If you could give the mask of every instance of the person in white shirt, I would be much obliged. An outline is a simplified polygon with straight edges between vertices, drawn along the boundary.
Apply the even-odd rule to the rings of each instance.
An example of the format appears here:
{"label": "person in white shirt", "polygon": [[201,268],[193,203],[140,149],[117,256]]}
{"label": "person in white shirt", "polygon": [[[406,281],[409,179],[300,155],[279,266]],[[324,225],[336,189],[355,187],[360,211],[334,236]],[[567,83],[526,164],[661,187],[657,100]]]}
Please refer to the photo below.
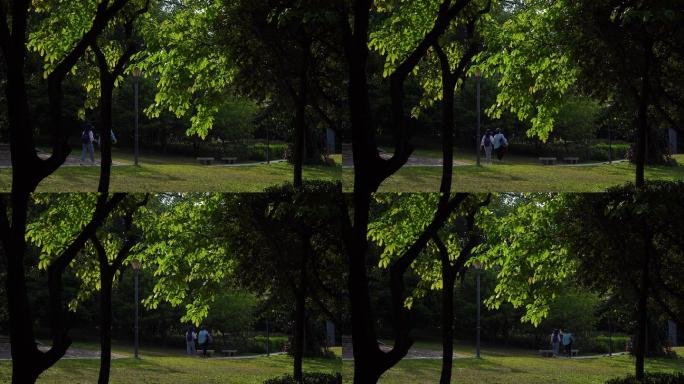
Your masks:
{"label": "person in white shirt", "polygon": [[492,141],[493,141],[493,148],[499,162],[501,162],[508,146],[508,142],[501,129],[497,129]]}
{"label": "person in white shirt", "polygon": [[481,140],[481,147],[485,153],[485,162],[490,165],[492,161],[493,141],[493,136],[491,130],[487,129]]}
{"label": "person in white shirt", "polygon": [[90,122],[86,122],[81,137],[82,145],[81,162],[85,162],[86,154],[89,154],[92,163],[95,162],[93,142],[94,142],[93,127]]}

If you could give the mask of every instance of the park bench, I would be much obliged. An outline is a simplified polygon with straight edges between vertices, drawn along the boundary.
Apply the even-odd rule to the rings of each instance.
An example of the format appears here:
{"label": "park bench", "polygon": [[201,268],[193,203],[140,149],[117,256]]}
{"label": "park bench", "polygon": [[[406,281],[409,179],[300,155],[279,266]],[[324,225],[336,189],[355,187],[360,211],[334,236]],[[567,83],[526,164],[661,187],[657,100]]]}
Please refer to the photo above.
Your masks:
{"label": "park bench", "polygon": [[213,157],[197,157],[197,159],[201,164],[206,165],[211,165],[211,163],[216,159]]}
{"label": "park bench", "polygon": [[563,159],[566,164],[578,164],[579,160],[579,157],[566,157]]}
{"label": "park bench", "polygon": [[[207,349],[206,353],[206,357],[211,357],[213,353],[214,355],[215,350],[211,349]],[[198,351],[199,355],[202,356],[204,355],[202,351]]]}
{"label": "park bench", "polygon": [[237,350],[229,349],[222,349],[221,352],[224,356],[235,356],[237,352]]}
{"label": "park bench", "polygon": [[222,157],[221,160],[222,161],[226,164],[233,164],[237,161],[237,157]]}
{"label": "park bench", "polygon": [[556,157],[539,157],[539,161],[544,165],[554,165],[557,159]]}

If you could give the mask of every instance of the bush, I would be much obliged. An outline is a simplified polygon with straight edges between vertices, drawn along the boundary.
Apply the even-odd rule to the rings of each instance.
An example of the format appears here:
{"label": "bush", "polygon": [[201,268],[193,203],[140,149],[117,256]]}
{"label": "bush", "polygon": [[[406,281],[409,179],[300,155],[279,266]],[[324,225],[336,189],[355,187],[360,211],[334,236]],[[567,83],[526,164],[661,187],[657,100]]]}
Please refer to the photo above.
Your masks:
{"label": "bush", "polygon": [[647,373],[642,381],[637,380],[635,376],[630,376],[623,378],[618,378],[609,380],[604,384],[684,384],[684,373]]}
{"label": "bush", "polygon": [[[270,336],[269,338],[270,352],[282,352],[285,350],[285,346],[288,342],[288,336]],[[266,336],[255,336],[249,348],[250,352],[262,353],[266,353]]]}
{"label": "bush", "polygon": [[[303,381],[300,383],[307,384],[342,384],[342,377],[340,373],[333,374],[323,373],[303,373]],[[263,382],[263,384],[301,384],[296,381],[292,375],[285,375],[283,376],[269,379]]]}
{"label": "bush", "polygon": [[598,161],[608,161],[612,151],[612,160],[618,160],[626,158],[630,148],[629,144],[618,143],[614,143],[610,146],[604,143],[593,144],[583,143],[512,143],[510,147],[510,152],[515,154],[539,157],[556,157],[559,159],[566,157],[578,157],[583,161],[589,160]]}

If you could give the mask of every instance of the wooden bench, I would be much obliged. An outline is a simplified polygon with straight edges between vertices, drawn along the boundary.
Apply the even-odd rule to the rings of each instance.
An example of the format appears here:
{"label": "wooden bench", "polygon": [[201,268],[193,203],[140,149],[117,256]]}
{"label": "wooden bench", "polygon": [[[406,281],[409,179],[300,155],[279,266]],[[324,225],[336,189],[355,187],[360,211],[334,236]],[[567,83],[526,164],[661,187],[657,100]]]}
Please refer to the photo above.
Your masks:
{"label": "wooden bench", "polygon": [[221,160],[222,161],[226,164],[235,164],[236,160],[237,162],[237,157],[222,157]]}
{"label": "wooden bench", "polygon": [[554,357],[553,350],[541,350],[540,348],[539,352],[542,357]]}
{"label": "wooden bench", "polygon": [[563,159],[566,164],[578,164],[579,160],[579,157],[566,157]]}
{"label": "wooden bench", "polygon": [[554,165],[557,159],[556,157],[539,157],[539,161],[544,165]]}
{"label": "wooden bench", "polygon": [[[207,349],[206,353],[206,357],[211,357],[212,354],[214,354],[215,350],[211,349]],[[202,350],[199,350],[198,353],[200,356],[204,356],[204,354]]]}
{"label": "wooden bench", "polygon": [[221,352],[224,356],[235,356],[237,352],[237,350],[227,349],[222,349]]}
{"label": "wooden bench", "polygon": [[211,165],[211,163],[216,159],[213,157],[197,157],[197,159],[201,164],[206,165]]}

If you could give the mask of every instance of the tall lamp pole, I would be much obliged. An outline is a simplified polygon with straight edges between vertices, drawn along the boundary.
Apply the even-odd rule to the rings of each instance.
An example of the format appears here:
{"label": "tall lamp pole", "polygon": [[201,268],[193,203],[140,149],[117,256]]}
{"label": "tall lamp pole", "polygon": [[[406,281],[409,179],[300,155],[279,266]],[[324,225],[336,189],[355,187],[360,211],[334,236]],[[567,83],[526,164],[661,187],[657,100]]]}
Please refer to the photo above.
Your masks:
{"label": "tall lamp pole", "polygon": [[479,359],[481,356],[480,350],[481,352],[481,294],[480,290],[481,282],[481,274],[482,264],[480,261],[476,261],[473,265],[475,266],[476,270],[476,289],[477,311],[476,336],[476,357]]}
{"label": "tall lamp pole", "polygon": [[141,265],[140,261],[137,259],[131,260],[131,264],[134,270],[134,274],[135,284],[134,282],[135,290],[134,296],[135,306],[134,331],[134,356],[137,360],[139,357],[139,272]]}
{"label": "tall lamp pole", "polygon": [[477,167],[481,165],[480,145],[481,131],[481,127],[480,108],[481,110],[480,101],[480,88],[482,73],[479,69],[475,71],[476,87],[476,97],[477,101],[476,103],[477,115],[476,138],[475,137],[476,145],[476,161]]}
{"label": "tall lamp pole", "polygon": [[134,162],[135,166],[139,166],[139,98],[139,80],[143,71],[139,67],[135,67],[132,72],[134,80],[134,111],[135,115],[134,124]]}

